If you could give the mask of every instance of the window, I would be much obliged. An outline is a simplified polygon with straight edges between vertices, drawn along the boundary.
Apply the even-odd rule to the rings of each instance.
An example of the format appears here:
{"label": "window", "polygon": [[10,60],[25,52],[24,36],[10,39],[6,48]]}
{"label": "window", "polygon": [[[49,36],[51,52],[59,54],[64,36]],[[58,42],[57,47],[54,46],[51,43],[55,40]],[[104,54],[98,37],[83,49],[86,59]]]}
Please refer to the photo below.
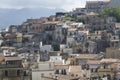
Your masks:
{"label": "window", "polygon": [[116,38],[117,37],[114,37],[114,41]]}
{"label": "window", "polygon": [[49,75],[52,75],[52,73],[49,73]]}
{"label": "window", "polygon": [[65,68],[63,71],[65,76],[67,74]]}
{"label": "window", "polygon": [[85,73],[83,76],[84,77],[86,77]]}
{"label": "window", "polygon": [[91,72],[94,72],[93,68],[92,70],[91,68]]}
{"label": "window", "polygon": [[64,68],[61,73],[61,74],[66,75],[66,70]]}
{"label": "window", "polygon": [[74,77],[74,74],[71,74],[72,77]]}
{"label": "window", "polygon": [[5,76],[8,76],[8,72],[9,71],[5,70]]}
{"label": "window", "polygon": [[69,34],[71,37],[72,33],[72,32],[70,32]]}
{"label": "window", "polygon": [[76,77],[78,77],[78,74],[76,74]]}
{"label": "window", "polygon": [[98,72],[98,68],[97,69],[96,67],[95,72]]}
{"label": "window", "polygon": [[59,74],[59,70],[57,70],[56,69],[55,74]]}
{"label": "window", "polygon": [[25,70],[24,72],[24,76],[27,76],[27,74]]}
{"label": "window", "polygon": [[17,76],[20,76],[20,70],[17,70]]}
{"label": "window", "polygon": [[98,30],[97,33],[98,35]]}
{"label": "window", "polygon": [[91,37],[88,37],[88,39],[91,39]]}
{"label": "window", "polygon": [[41,76],[42,78],[44,75],[44,73],[42,73]]}

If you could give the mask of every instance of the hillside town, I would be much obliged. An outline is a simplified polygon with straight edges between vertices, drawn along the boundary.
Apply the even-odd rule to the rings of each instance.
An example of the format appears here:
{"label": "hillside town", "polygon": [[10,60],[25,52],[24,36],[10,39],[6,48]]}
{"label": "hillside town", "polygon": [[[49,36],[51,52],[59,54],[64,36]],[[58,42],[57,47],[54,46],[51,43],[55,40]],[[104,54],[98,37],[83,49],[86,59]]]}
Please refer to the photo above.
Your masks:
{"label": "hillside town", "polygon": [[[83,8],[77,8],[72,11],[68,12],[58,12],[48,17],[43,17],[36,19],[28,19],[19,25],[11,25],[7,28],[6,29],[2,29],[0,33],[0,80],[120,80],[120,17],[115,17],[117,14],[113,14],[116,10],[115,11],[116,8],[120,10],[120,1],[118,0],[105,1],[107,0],[103,1],[88,1],[86,2],[86,6]],[[105,14],[105,16],[102,12],[107,8],[111,8],[107,10],[110,10],[111,14],[109,15]],[[120,16],[120,12],[119,15]]]}

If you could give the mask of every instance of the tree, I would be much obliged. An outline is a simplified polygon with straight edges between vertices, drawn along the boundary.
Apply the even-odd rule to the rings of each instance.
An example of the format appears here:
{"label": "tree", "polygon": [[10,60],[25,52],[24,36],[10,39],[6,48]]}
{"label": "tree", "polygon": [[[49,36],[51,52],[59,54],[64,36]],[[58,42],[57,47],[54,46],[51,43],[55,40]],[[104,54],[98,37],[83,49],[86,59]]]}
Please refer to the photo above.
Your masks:
{"label": "tree", "polygon": [[60,45],[58,44],[53,44],[52,46],[55,52],[56,51],[60,51]]}
{"label": "tree", "polygon": [[83,44],[81,43],[73,42],[72,47],[74,48],[72,49],[78,52],[78,53],[82,53],[83,48]]}
{"label": "tree", "polygon": [[3,42],[2,41],[1,46],[6,46],[6,44],[7,43]]}
{"label": "tree", "polygon": [[79,18],[75,21],[80,22],[82,22],[84,25],[85,21],[84,18]]}
{"label": "tree", "polygon": [[67,21],[73,21],[73,18],[71,17],[65,17],[64,20]]}
{"label": "tree", "polygon": [[110,7],[105,9],[104,8],[103,12],[100,13],[99,16],[108,16],[115,17],[118,23],[119,21],[120,23],[120,7]]}

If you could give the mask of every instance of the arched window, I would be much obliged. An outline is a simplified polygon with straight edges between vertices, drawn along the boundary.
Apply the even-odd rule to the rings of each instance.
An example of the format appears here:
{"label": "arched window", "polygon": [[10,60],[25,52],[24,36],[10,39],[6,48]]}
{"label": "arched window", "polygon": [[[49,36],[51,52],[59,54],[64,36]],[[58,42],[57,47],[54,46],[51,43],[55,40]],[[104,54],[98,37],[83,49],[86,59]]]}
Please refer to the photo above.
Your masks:
{"label": "arched window", "polygon": [[20,76],[20,70],[17,70],[17,76]]}

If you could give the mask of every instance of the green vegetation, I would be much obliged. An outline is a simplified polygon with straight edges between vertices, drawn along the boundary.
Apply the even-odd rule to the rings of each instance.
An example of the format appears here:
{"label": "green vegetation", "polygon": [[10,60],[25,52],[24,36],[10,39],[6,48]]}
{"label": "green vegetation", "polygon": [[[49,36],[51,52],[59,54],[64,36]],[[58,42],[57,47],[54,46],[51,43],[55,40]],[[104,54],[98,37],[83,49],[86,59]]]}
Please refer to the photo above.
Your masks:
{"label": "green vegetation", "polygon": [[85,23],[85,22],[84,18],[77,18],[76,21],[79,22]]}
{"label": "green vegetation", "polygon": [[67,21],[73,21],[73,18],[71,17],[65,17],[64,20]]}
{"label": "green vegetation", "polygon": [[82,53],[83,48],[83,44],[82,43],[74,42],[73,42],[72,46],[74,50],[75,50],[79,53]]}
{"label": "green vegetation", "polygon": [[109,7],[111,8],[106,8],[102,13],[101,12],[99,16],[108,16],[115,17],[117,20],[117,22],[120,22],[120,7]]}
{"label": "green vegetation", "polygon": [[83,18],[77,18],[77,19],[70,17],[65,17],[64,20],[66,21],[70,21],[83,22],[84,23],[85,22]]}
{"label": "green vegetation", "polygon": [[60,45],[58,44],[53,44],[52,46],[54,51],[60,51]]}

